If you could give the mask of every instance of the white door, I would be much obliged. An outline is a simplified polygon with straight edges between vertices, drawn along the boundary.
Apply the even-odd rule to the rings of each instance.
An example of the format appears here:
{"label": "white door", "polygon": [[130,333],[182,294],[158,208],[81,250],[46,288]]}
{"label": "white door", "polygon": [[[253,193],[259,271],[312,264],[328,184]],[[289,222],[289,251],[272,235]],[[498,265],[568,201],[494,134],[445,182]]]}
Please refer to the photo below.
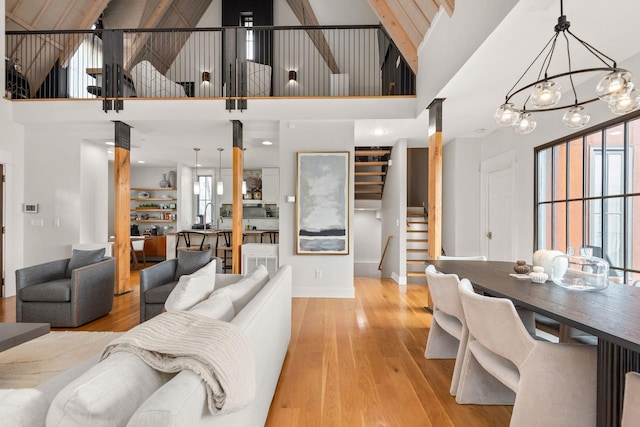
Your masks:
{"label": "white door", "polygon": [[517,160],[515,152],[511,151],[497,157],[483,161],[481,165],[481,210],[480,214],[481,234],[480,239],[482,252],[489,260],[504,261],[513,261],[515,256],[515,249],[517,245],[517,237],[514,227],[515,173],[515,164]]}
{"label": "white door", "polygon": [[488,217],[488,253],[487,255],[489,260],[510,261],[513,253],[511,224],[512,218],[512,204],[513,200],[512,191],[513,180],[511,168],[508,168],[488,173],[488,207],[487,211]]}

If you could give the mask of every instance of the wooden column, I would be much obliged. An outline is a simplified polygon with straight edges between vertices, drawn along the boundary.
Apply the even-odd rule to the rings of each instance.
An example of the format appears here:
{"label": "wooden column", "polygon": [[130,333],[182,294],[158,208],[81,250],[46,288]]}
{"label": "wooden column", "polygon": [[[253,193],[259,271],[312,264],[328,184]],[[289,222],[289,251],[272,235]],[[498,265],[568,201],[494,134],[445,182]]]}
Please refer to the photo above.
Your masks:
{"label": "wooden column", "polygon": [[[441,244],[442,240],[442,221],[441,217],[442,213],[442,104],[445,99],[436,99],[428,106],[429,114],[429,148],[428,152],[429,158],[428,187],[428,255],[430,259],[436,259],[441,253],[442,248]],[[429,294],[428,304],[428,308],[433,309],[433,303]]]}
{"label": "wooden column", "polygon": [[233,211],[232,224],[232,274],[241,274],[241,251],[243,232],[243,197],[242,192],[243,170],[243,129],[242,122],[236,120],[232,120],[233,128],[233,192],[232,207]]}
{"label": "wooden column", "polygon": [[130,126],[120,121],[114,121],[115,127],[114,172],[114,230],[115,238],[113,255],[116,259],[116,281],[114,291],[115,295],[120,295],[131,291],[130,286],[130,268],[129,264],[130,254]]}

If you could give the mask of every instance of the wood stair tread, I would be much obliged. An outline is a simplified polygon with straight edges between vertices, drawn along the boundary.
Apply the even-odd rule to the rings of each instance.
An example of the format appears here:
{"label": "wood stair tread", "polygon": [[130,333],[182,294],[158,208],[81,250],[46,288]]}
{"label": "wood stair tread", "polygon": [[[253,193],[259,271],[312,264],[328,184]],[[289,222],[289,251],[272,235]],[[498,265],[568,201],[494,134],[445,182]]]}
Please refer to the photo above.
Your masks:
{"label": "wood stair tread", "polygon": [[426,221],[411,221],[408,223],[413,224],[428,224],[428,222]]}
{"label": "wood stair tread", "polygon": [[407,252],[415,253],[419,253],[428,252],[428,249],[426,248],[422,249],[406,249]]}
{"label": "wood stair tread", "polygon": [[417,230],[413,229],[415,230],[406,230],[406,232],[415,233],[426,233],[429,231],[426,229]]}
{"label": "wood stair tread", "polygon": [[386,155],[390,153],[390,150],[360,150],[356,149],[355,151],[355,155],[358,156],[382,156]]}
{"label": "wood stair tread", "polygon": [[407,242],[414,242],[412,243],[422,242],[427,243],[428,241],[428,239],[406,239]]}
{"label": "wood stair tread", "polygon": [[382,176],[386,175],[386,172],[379,171],[381,172],[355,172],[355,176]]}
{"label": "wood stair tread", "polygon": [[379,186],[385,184],[381,181],[357,181],[356,180],[355,185],[359,185],[364,186],[371,185],[371,186],[375,185]]}
{"label": "wood stair tread", "polygon": [[413,217],[411,218],[419,217],[423,218],[425,215],[422,213],[407,213],[407,217]]}
{"label": "wood stair tread", "polygon": [[409,277],[426,277],[426,274],[423,272],[408,272],[407,275]]}
{"label": "wood stair tread", "polygon": [[355,190],[355,194],[382,194],[382,190],[380,189],[376,189],[378,190]]}
{"label": "wood stair tread", "polygon": [[424,264],[426,263],[426,260],[407,260],[406,263],[409,264],[415,265]]}
{"label": "wood stair tread", "polygon": [[369,166],[384,166],[388,164],[388,162],[386,161],[356,161],[355,164],[356,167]]}

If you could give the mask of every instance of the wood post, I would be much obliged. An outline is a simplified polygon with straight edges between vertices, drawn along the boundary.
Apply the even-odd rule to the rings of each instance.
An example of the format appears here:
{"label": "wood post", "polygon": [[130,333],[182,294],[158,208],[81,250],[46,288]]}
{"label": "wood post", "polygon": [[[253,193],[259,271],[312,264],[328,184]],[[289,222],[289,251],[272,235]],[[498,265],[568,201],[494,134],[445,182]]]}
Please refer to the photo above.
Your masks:
{"label": "wood post", "polygon": [[241,251],[243,235],[243,197],[242,192],[243,170],[243,123],[237,120],[232,120],[233,128],[233,192],[232,207],[233,211],[232,224],[232,274],[241,274]]}
{"label": "wood post", "polygon": [[130,276],[130,268],[129,264],[130,254],[130,126],[120,121],[114,121],[115,129],[114,172],[114,230],[115,238],[113,255],[116,259],[116,281],[114,291],[115,295],[123,294],[131,291],[129,282]]}
{"label": "wood post", "polygon": [[[442,246],[442,221],[441,217],[442,213],[442,106],[444,99],[436,99],[428,106],[429,114],[429,151],[428,194],[428,254],[430,259],[436,259],[441,254]],[[433,309],[433,303],[429,294],[428,305],[429,309]]]}

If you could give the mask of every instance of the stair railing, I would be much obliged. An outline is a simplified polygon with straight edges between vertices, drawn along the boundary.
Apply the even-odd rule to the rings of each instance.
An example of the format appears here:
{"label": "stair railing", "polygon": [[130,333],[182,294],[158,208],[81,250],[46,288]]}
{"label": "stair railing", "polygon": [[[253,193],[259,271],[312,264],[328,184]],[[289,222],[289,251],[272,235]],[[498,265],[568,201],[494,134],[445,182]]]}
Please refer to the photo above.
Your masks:
{"label": "stair railing", "polygon": [[378,270],[382,270],[383,261],[384,261],[386,255],[391,241],[393,237],[392,235],[389,235],[386,242],[381,259],[378,266]]}

